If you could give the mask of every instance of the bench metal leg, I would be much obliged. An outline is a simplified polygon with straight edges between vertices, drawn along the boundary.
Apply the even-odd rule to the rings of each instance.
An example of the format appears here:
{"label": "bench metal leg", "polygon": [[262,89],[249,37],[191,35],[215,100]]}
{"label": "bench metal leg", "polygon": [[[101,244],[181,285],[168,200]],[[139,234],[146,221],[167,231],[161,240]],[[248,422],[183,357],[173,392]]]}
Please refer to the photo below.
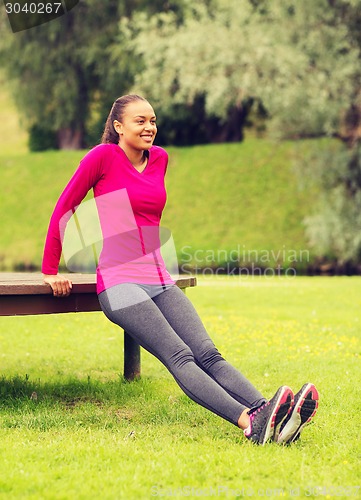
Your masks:
{"label": "bench metal leg", "polygon": [[[141,373],[141,362],[140,347],[138,343],[128,334],[124,330],[124,378],[129,381],[133,380],[140,377]],[[186,293],[185,287],[180,289],[185,293]]]}
{"label": "bench metal leg", "polygon": [[130,381],[140,377],[141,370],[140,361],[140,347],[138,343],[128,334],[124,330],[124,376],[126,380]]}

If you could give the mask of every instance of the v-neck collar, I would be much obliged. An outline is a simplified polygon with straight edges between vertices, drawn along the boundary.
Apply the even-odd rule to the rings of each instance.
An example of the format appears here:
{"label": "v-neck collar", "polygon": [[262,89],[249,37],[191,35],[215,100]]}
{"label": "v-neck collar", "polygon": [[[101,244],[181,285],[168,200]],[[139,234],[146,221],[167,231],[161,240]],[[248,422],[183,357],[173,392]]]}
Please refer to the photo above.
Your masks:
{"label": "v-neck collar", "polygon": [[138,175],[142,175],[146,172],[149,167],[150,159],[150,150],[144,150],[144,154],[147,158],[147,162],[143,170],[139,171],[131,162],[123,149],[118,145],[116,145],[117,147],[123,155],[131,169],[137,173]]}

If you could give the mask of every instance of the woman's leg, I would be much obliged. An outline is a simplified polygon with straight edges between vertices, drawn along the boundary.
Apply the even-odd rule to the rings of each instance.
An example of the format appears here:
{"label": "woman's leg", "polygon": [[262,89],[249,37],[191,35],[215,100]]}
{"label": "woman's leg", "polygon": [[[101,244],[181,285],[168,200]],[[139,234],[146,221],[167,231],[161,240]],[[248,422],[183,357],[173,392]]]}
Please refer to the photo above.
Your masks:
{"label": "woman's leg", "polygon": [[258,406],[266,401],[262,395],[244,376],[224,359],[215,347],[206,330],[194,307],[190,301],[186,296],[177,286],[173,286],[153,299],[155,303],[159,308],[170,325],[177,334],[191,350],[199,366],[209,375],[233,398],[246,407],[250,408]]}
{"label": "woman's leg", "polygon": [[[192,399],[199,404],[232,423],[238,425],[241,414],[245,414],[247,407],[232,397],[210,376],[196,363],[192,350],[177,334],[162,312],[153,300],[149,298],[145,291],[135,284],[122,284],[103,292],[99,296],[99,301],[104,312],[109,319],[120,326],[138,342],[141,346],[154,355],[166,366],[184,392]],[[168,300],[168,307],[178,309],[177,297],[172,294],[176,301]],[[188,317],[184,317],[184,322],[188,322]],[[168,294],[169,290],[160,295]],[[162,301],[162,305],[166,304]],[[134,305],[126,305],[130,303]]]}

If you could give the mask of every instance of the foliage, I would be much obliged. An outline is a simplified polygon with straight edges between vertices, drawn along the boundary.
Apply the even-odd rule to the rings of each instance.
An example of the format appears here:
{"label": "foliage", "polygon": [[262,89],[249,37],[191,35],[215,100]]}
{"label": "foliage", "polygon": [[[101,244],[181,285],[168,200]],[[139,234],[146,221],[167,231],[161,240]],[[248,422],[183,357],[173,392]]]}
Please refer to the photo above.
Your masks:
{"label": "foliage", "polygon": [[[305,1],[287,0],[202,0],[196,3],[189,0],[139,0],[107,1],[84,0],[67,15],[44,25],[15,34],[6,33],[0,42],[2,63],[12,78],[12,86],[23,121],[30,127],[35,124],[58,132],[58,140],[62,146],[74,147],[97,142],[110,106],[117,96],[132,88],[144,93],[154,102],[161,117],[172,130],[169,134],[162,133],[163,142],[181,144],[198,142],[239,140],[252,104],[261,102],[273,119],[273,129],[289,137],[338,133],[342,117],[357,97],[359,78],[359,38],[360,0],[336,0]],[[0,21],[5,28],[3,14]]]}
{"label": "foliage", "polygon": [[[30,127],[35,125],[57,132],[60,146],[66,147],[83,146],[85,125],[90,116],[90,104],[94,98],[94,94],[102,87],[106,75],[102,74],[98,63],[116,27],[117,9],[117,0],[110,0],[100,3],[94,0],[86,0],[64,16],[43,25],[14,34],[6,34],[7,44],[3,52],[3,58],[6,62],[5,68],[12,79],[16,102],[24,121]],[[75,144],[71,143],[75,139]]]}
{"label": "foliage", "polygon": [[306,217],[305,221],[307,234],[311,244],[319,256],[328,256],[337,260],[338,264],[343,265],[347,263],[360,263],[361,259],[361,144],[356,145],[351,149],[341,144],[336,148],[331,148],[327,150],[314,149],[306,158],[299,160],[298,169],[305,185],[309,186],[311,181],[319,186],[320,194],[314,209],[314,214]]}
{"label": "foliage", "polygon": [[179,104],[171,103],[169,109],[161,104],[157,108],[157,119],[160,126],[157,136],[158,143],[164,145],[185,146],[214,143],[238,142],[244,139],[244,128],[252,126],[257,130],[254,121],[261,123],[262,119],[261,109],[254,106],[252,110],[253,100],[246,101],[240,110],[235,107],[231,108],[227,114],[227,119],[223,121],[220,117],[208,115],[205,108],[205,101],[204,96],[197,96],[192,104],[180,103]]}
{"label": "foliage", "polygon": [[35,124],[30,128],[29,135],[29,147],[30,151],[43,151],[51,149],[57,149],[57,145],[56,136],[55,132],[46,128],[41,128],[39,125]]}
{"label": "foliage", "polygon": [[354,382],[360,377],[360,278],[298,278],[293,279],[224,279],[200,280],[199,286],[187,292],[221,353],[248,377],[266,397],[270,397],[281,383],[289,384],[296,392],[306,380],[314,382],[320,391],[320,405],[313,422],[304,431],[300,441],[289,447],[280,447],[273,444],[258,448],[245,440],[238,429],[187,399],[160,362],[142,351],[142,377],[139,382],[125,383],[121,376],[123,356],[121,331],[100,313],[86,313],[8,318],[0,318],[1,343],[0,420],[1,458],[0,496],[5,499],[12,498],[53,500],[58,499],[148,499],[154,496],[178,497],[190,487],[194,487],[194,495],[184,495],[193,498],[234,498],[237,490],[246,492],[239,497],[324,497],[355,498],[359,495],[360,417],[360,385]]}
{"label": "foliage", "polygon": [[[4,74],[4,72],[1,68],[0,73],[0,147],[1,155],[11,155],[15,153],[20,154],[28,152],[28,136],[26,127],[24,127],[19,118],[15,104],[11,98]],[[1,18],[1,9],[0,11],[0,20]]]}
{"label": "foliage", "polygon": [[242,0],[214,0],[209,2],[187,2],[188,9],[182,24],[172,12],[158,14],[150,19],[143,13],[139,13],[131,20],[121,20],[121,31],[129,41],[136,56],[140,58],[144,67],[135,77],[135,87],[147,95],[159,106],[170,108],[175,104],[192,104],[200,96],[204,96],[206,113],[226,120],[230,109],[234,107],[241,108],[249,98],[260,99],[274,120],[274,130],[280,130],[287,136],[331,134],[338,132],[340,125],[340,114],[348,108],[355,97],[355,88],[359,75],[357,33],[354,27],[354,16],[361,4],[357,1],[317,1],[275,0],[271,2]]}
{"label": "foliage", "polygon": [[[83,0],[75,8],[65,15],[46,24],[14,34],[4,29],[4,36],[0,44],[0,59],[12,83],[12,88],[20,114],[29,129],[34,125],[57,133],[59,147],[64,148],[78,148],[98,142],[106,117],[115,98],[126,92],[131,84],[137,61],[130,60],[124,47],[120,56],[114,57],[111,50],[120,17],[124,15],[130,16],[138,8],[145,10],[148,15],[164,7],[165,3],[176,12],[181,9],[182,0],[148,2],[147,0],[105,0],[101,2],[94,0]],[[6,23],[2,14],[1,23],[6,29]]]}

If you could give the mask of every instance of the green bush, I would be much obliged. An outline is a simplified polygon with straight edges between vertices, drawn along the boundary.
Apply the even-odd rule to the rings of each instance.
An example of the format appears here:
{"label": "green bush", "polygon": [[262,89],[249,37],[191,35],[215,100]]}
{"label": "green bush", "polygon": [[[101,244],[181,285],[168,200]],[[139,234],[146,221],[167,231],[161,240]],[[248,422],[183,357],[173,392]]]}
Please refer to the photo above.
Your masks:
{"label": "green bush", "polygon": [[54,131],[44,128],[40,124],[35,124],[30,128],[29,133],[29,141],[28,143],[30,151],[36,152],[41,151],[52,149],[58,149],[56,135]]}

